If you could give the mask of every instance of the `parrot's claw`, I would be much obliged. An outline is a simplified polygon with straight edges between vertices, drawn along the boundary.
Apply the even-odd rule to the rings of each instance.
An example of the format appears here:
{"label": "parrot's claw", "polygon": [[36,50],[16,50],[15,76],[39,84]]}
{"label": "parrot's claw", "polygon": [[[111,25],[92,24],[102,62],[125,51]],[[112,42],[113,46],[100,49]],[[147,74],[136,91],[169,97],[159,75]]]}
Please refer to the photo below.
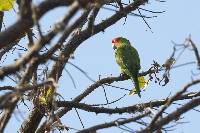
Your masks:
{"label": "parrot's claw", "polygon": [[122,73],[120,73],[121,78],[122,77],[127,75],[128,74]]}

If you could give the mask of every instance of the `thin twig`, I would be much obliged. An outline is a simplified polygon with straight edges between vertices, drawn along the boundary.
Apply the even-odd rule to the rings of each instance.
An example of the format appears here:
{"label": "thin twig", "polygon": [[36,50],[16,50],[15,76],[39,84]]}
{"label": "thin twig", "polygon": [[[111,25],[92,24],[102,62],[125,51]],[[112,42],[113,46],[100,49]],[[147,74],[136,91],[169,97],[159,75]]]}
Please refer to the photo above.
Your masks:
{"label": "thin twig", "polygon": [[148,111],[146,112],[145,112],[139,115],[132,118],[130,118],[123,120],[116,120],[108,123],[102,124],[97,125],[89,128],[78,131],[77,133],[85,133],[94,132],[98,130],[111,127],[115,126],[119,126],[127,123],[133,122],[146,116],[151,112]]}
{"label": "thin twig", "polygon": [[162,114],[166,109],[168,107],[173,103],[171,102],[174,102],[177,98],[177,97],[181,96],[184,92],[186,92],[187,89],[192,86],[199,83],[200,81],[200,79],[196,79],[198,80],[195,80],[190,83],[189,83],[183,87],[184,88],[179,91],[174,95],[167,100],[167,102],[160,110],[154,117],[151,122],[147,128],[150,130],[152,129],[150,128],[152,128],[154,124],[157,120]]}

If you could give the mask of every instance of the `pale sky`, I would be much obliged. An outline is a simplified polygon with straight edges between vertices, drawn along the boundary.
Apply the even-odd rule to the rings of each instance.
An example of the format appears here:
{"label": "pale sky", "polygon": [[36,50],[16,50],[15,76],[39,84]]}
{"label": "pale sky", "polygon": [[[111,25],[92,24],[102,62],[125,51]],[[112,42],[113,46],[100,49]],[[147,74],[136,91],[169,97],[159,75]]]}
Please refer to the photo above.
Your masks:
{"label": "pale sky", "polygon": [[[75,59],[70,61],[86,71],[93,79],[98,80],[100,74],[102,78],[112,75],[117,77],[119,74],[119,68],[115,62],[114,56],[114,52],[111,46],[111,42],[112,38],[120,36],[128,38],[133,46],[138,50],[141,61],[141,71],[145,71],[149,69],[154,60],[161,64],[165,62],[165,61],[171,54],[173,45],[171,41],[178,43],[183,43],[186,37],[188,37],[190,33],[198,48],[200,48],[200,21],[199,16],[200,8],[199,9],[200,1],[196,0],[171,0],[161,3],[151,0],[150,4],[143,6],[143,8],[155,11],[165,11],[165,13],[159,14],[154,14],[143,11],[141,12],[149,16],[157,15],[157,18],[146,19],[149,25],[151,26],[153,33],[151,33],[147,26],[141,18],[132,16],[128,16],[125,25],[123,25],[125,19],[123,19],[113,26],[109,28],[103,33],[98,34],[86,41],[74,52]],[[191,80],[191,70],[196,71],[195,63],[194,65],[185,66],[171,71],[170,82],[164,87],[158,85],[152,82],[147,86],[146,91],[141,94],[142,98],[135,96],[127,96],[120,101],[107,107],[122,107],[128,105],[132,105],[136,103],[146,102],[152,100],[166,98],[171,93],[173,94]],[[77,88],[74,88],[69,76],[65,72],[59,82],[59,86],[58,90],[67,101],[73,98],[92,84],[80,71],[68,64],[66,68],[73,76],[76,82]],[[182,122],[191,122],[176,126],[177,130],[171,132],[173,133],[182,133],[180,132],[188,133],[195,132],[200,129],[199,124],[200,114],[192,110],[188,113],[184,114]],[[117,118],[117,115],[112,115],[110,118],[109,115],[101,114],[96,115],[93,113],[86,113],[88,112],[78,110],[85,126],[88,127],[105,122],[108,122]],[[43,17],[40,23],[43,28],[43,31],[48,31],[53,23],[59,21],[59,16],[63,15],[66,8],[55,9],[53,13],[49,13]],[[89,104],[106,103],[102,87],[100,87],[89,96],[82,101]],[[23,107],[23,110],[16,110],[14,115],[4,133],[10,132],[14,132],[19,129],[20,124],[24,119],[19,115],[19,111],[27,111],[28,109]],[[72,110],[61,119],[63,123],[74,128],[81,129],[81,125],[74,110]],[[109,101],[115,100],[129,92],[105,86]],[[12,23],[16,21],[16,14],[13,10],[5,13],[4,20],[5,26],[7,27]],[[190,51],[186,51],[177,62],[177,65],[186,62],[194,61],[194,54]],[[131,81],[124,81],[122,82],[114,83],[113,85],[126,88],[131,89],[133,85]],[[114,12],[103,9],[99,13],[98,21],[102,21],[108,15],[112,14]],[[121,130],[118,128],[112,128],[105,130],[100,130],[99,133],[109,133],[111,130],[119,133]],[[23,40],[20,45],[24,45],[27,41]],[[127,124],[131,127],[135,127],[135,124]],[[27,114],[22,114],[25,119]],[[170,111],[175,108],[171,108],[167,111]],[[198,89],[193,86],[193,90]],[[179,107],[178,105],[174,105],[174,107]],[[131,115],[125,115],[122,117],[129,116]]]}

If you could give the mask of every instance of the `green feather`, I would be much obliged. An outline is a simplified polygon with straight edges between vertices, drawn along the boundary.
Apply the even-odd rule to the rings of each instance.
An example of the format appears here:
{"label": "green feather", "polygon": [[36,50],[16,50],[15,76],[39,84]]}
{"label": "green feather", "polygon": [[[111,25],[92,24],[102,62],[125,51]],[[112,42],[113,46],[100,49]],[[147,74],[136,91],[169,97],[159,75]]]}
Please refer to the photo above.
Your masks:
{"label": "green feather", "polygon": [[137,51],[134,47],[132,47],[130,43],[127,39],[123,38],[120,37],[119,40],[119,44],[118,44],[116,49],[115,50],[115,56],[117,64],[120,66],[121,72],[127,74],[131,79],[135,86],[135,90],[137,94],[141,97],[140,93],[140,89],[138,79],[138,74],[141,67],[140,64],[140,60],[139,55]]}

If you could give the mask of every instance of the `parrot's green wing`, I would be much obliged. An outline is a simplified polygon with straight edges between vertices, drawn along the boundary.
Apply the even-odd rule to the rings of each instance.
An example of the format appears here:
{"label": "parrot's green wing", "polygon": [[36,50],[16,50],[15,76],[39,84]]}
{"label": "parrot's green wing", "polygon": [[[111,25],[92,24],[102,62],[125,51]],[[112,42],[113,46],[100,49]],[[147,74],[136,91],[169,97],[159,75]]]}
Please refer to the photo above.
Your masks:
{"label": "parrot's green wing", "polygon": [[133,81],[135,85],[136,92],[136,94],[137,92],[140,97],[140,91],[138,79],[138,73],[141,67],[140,66],[140,61],[139,56],[137,50],[130,45],[124,45],[124,46],[117,49],[115,53],[116,61],[119,65],[121,69],[122,73],[124,73],[130,76],[130,77]]}
{"label": "parrot's green wing", "polygon": [[118,65],[119,65],[122,70],[122,72],[128,74],[125,72],[127,68],[130,71],[128,72],[133,71],[139,72],[137,71],[139,71],[141,67],[140,64],[140,60],[139,55],[136,49],[131,46],[123,46],[125,47],[121,47],[116,50],[115,55],[116,61]]}

